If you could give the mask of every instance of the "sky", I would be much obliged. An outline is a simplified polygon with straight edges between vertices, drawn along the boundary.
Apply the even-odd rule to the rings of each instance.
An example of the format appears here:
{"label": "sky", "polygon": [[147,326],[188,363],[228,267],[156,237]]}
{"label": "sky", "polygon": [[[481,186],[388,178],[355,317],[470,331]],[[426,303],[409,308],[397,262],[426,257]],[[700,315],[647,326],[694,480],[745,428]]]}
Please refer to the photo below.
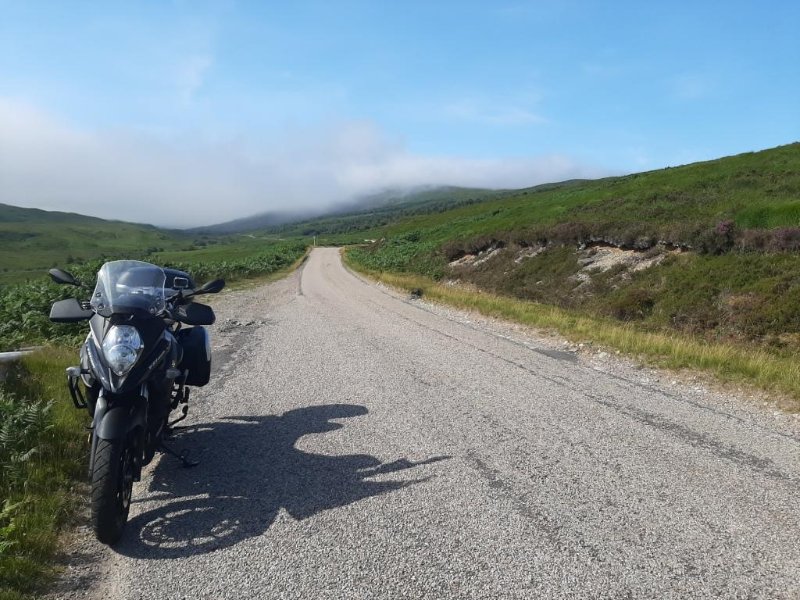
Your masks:
{"label": "sky", "polygon": [[595,2],[562,0],[473,2],[444,0],[280,2],[140,0],[136,2],[0,1],[0,202],[175,227],[206,225],[264,212],[322,207],[377,191],[426,185],[515,188],[580,177],[594,177],[650,170],[800,141],[800,1]]}

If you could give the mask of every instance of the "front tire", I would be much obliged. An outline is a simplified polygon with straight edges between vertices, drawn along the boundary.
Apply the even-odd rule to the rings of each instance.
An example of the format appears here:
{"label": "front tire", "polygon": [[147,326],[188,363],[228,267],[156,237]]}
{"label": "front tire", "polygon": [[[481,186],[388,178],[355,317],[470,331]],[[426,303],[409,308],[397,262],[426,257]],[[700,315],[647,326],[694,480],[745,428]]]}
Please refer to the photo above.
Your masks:
{"label": "front tire", "polygon": [[95,449],[91,482],[91,520],[97,539],[103,543],[111,545],[117,542],[121,537],[127,521],[131,499],[134,474],[134,449],[131,443],[124,438],[111,440],[98,439]]}

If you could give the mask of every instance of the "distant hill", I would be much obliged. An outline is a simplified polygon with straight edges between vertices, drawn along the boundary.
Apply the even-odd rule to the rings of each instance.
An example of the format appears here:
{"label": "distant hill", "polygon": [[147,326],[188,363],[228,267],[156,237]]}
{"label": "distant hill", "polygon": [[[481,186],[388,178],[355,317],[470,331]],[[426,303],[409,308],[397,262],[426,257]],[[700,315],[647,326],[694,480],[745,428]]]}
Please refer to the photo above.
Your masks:
{"label": "distant hill", "polygon": [[299,224],[360,215],[378,210],[385,215],[395,213],[399,216],[406,214],[403,209],[413,206],[418,207],[426,204],[434,211],[444,206],[454,207],[465,202],[493,197],[503,191],[449,186],[421,186],[407,189],[389,189],[325,207],[303,211],[267,212],[214,225],[190,229],[186,232],[197,234],[223,234],[246,233],[258,231],[281,232],[298,231],[302,229]]}
{"label": "distant hill", "polygon": [[0,284],[45,276],[47,268],[83,260],[104,257],[141,257],[156,249],[172,250],[186,245],[192,238],[181,232],[163,230],[153,226],[113,221],[78,214],[44,210],[0,204]]}
{"label": "distant hill", "polygon": [[186,234],[207,235],[223,235],[248,233],[270,229],[288,223],[298,222],[318,215],[319,211],[293,212],[266,212],[213,225],[197,227],[185,230]]}
{"label": "distant hill", "polygon": [[517,190],[493,190],[449,187],[430,188],[400,195],[391,195],[387,198],[381,194],[368,197],[367,202],[373,202],[372,207],[350,212],[342,212],[266,228],[263,232],[285,236],[322,236],[321,243],[359,243],[366,237],[381,237],[383,228],[402,223],[414,218],[423,218],[427,215],[447,214],[452,211],[474,207],[478,212],[506,198],[557,190],[568,190],[590,182],[576,179],[560,182],[550,183]]}

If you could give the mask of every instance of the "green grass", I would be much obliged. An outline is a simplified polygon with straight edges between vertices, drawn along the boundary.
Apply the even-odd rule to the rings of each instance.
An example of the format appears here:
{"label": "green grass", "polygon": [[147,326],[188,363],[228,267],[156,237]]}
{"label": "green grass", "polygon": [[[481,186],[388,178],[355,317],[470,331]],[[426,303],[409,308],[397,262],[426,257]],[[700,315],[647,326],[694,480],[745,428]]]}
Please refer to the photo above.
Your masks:
{"label": "green grass", "polygon": [[103,220],[74,214],[27,209],[0,204],[0,283],[13,283],[37,278],[49,268],[104,257],[140,258],[157,249],[176,249],[191,246],[192,238],[182,233],[164,230],[151,226]]}
{"label": "green grass", "polygon": [[305,261],[312,248],[309,246],[302,255],[301,255],[292,263],[275,271],[267,273],[255,275],[248,278],[235,280],[230,284],[226,283],[226,291],[236,291],[246,289],[250,289],[271,283],[286,277],[300,267]]}
{"label": "green grass", "polygon": [[[0,395],[4,427],[1,445],[0,508],[0,598],[27,598],[40,591],[52,574],[52,558],[58,546],[60,533],[74,513],[76,503],[74,489],[85,476],[86,460],[86,413],[73,408],[66,391],[64,368],[76,360],[76,351],[72,348],[49,348],[26,358],[21,364],[12,366],[0,388]],[[36,417],[36,406],[41,409]]]}
{"label": "green grass", "polygon": [[308,244],[305,240],[275,241],[267,239],[254,239],[246,238],[235,243],[226,244],[180,252],[158,253],[149,257],[148,261],[165,266],[171,266],[187,271],[200,281],[221,277],[229,281],[252,278],[284,270],[305,254]]}
{"label": "green grass", "polygon": [[188,264],[195,264],[205,262],[218,262],[245,259],[258,254],[273,247],[283,241],[275,236],[264,236],[234,235],[229,237],[217,239],[213,244],[201,245],[194,245],[189,249],[170,250],[154,253],[150,256],[151,260],[158,261],[158,264],[172,262],[180,262]]}
{"label": "green grass", "polygon": [[709,372],[723,381],[750,385],[786,396],[781,401],[782,408],[793,411],[800,411],[800,352],[782,353],[720,341],[714,342],[695,336],[677,333],[644,331],[632,325],[561,308],[440,283],[422,275],[371,271],[352,259],[348,250],[345,258],[349,266],[377,280],[405,291],[420,290],[425,298],[494,317],[502,318],[540,329],[553,330],[576,342],[589,341],[639,358],[653,365],[675,369],[689,368]]}
{"label": "green grass", "polygon": [[697,226],[711,226],[724,219],[733,219],[740,228],[791,226],[800,226],[800,142],[773,149],[678,167],[620,177],[511,192],[500,198],[438,213],[413,216],[391,224],[362,232],[365,238],[397,237],[412,231],[421,231],[426,241],[445,241],[553,225],[567,222],[582,223],[603,232],[612,233],[638,227],[667,235],[690,235]]}
{"label": "green grass", "polygon": [[[302,240],[274,242],[269,240],[253,240],[248,237],[245,241],[201,247],[190,250],[152,255],[144,258],[159,265],[176,267],[191,273],[199,283],[220,277],[229,282],[258,278],[275,273],[284,272],[306,253],[307,244]],[[0,352],[24,346],[56,342],[64,344],[76,343],[85,332],[85,324],[65,325],[51,323],[48,317],[51,305],[55,300],[71,297],[85,298],[90,292],[69,286],[59,286],[50,282],[46,274],[42,273],[38,281],[0,287]],[[82,281],[91,287],[96,273],[103,261],[95,261],[78,265],[72,265],[68,267]]]}

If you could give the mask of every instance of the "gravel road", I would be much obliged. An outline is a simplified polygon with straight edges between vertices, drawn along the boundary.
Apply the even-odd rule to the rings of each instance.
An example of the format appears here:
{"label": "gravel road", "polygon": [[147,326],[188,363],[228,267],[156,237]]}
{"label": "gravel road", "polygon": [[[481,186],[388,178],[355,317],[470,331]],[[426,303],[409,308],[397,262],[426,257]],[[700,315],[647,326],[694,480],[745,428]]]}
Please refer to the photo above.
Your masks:
{"label": "gravel road", "polygon": [[262,288],[225,294],[216,299],[215,374],[210,385],[194,394],[188,425],[173,444],[202,462],[195,469],[183,469],[168,456],[154,462],[134,490],[135,501],[124,540],[112,550],[101,546],[84,530],[75,540],[56,596],[116,599],[157,598],[800,598],[800,429],[797,418],[691,384],[679,383],[611,356],[570,352],[557,340],[404,297],[354,276],[342,266],[337,249],[316,249],[300,272]]}

